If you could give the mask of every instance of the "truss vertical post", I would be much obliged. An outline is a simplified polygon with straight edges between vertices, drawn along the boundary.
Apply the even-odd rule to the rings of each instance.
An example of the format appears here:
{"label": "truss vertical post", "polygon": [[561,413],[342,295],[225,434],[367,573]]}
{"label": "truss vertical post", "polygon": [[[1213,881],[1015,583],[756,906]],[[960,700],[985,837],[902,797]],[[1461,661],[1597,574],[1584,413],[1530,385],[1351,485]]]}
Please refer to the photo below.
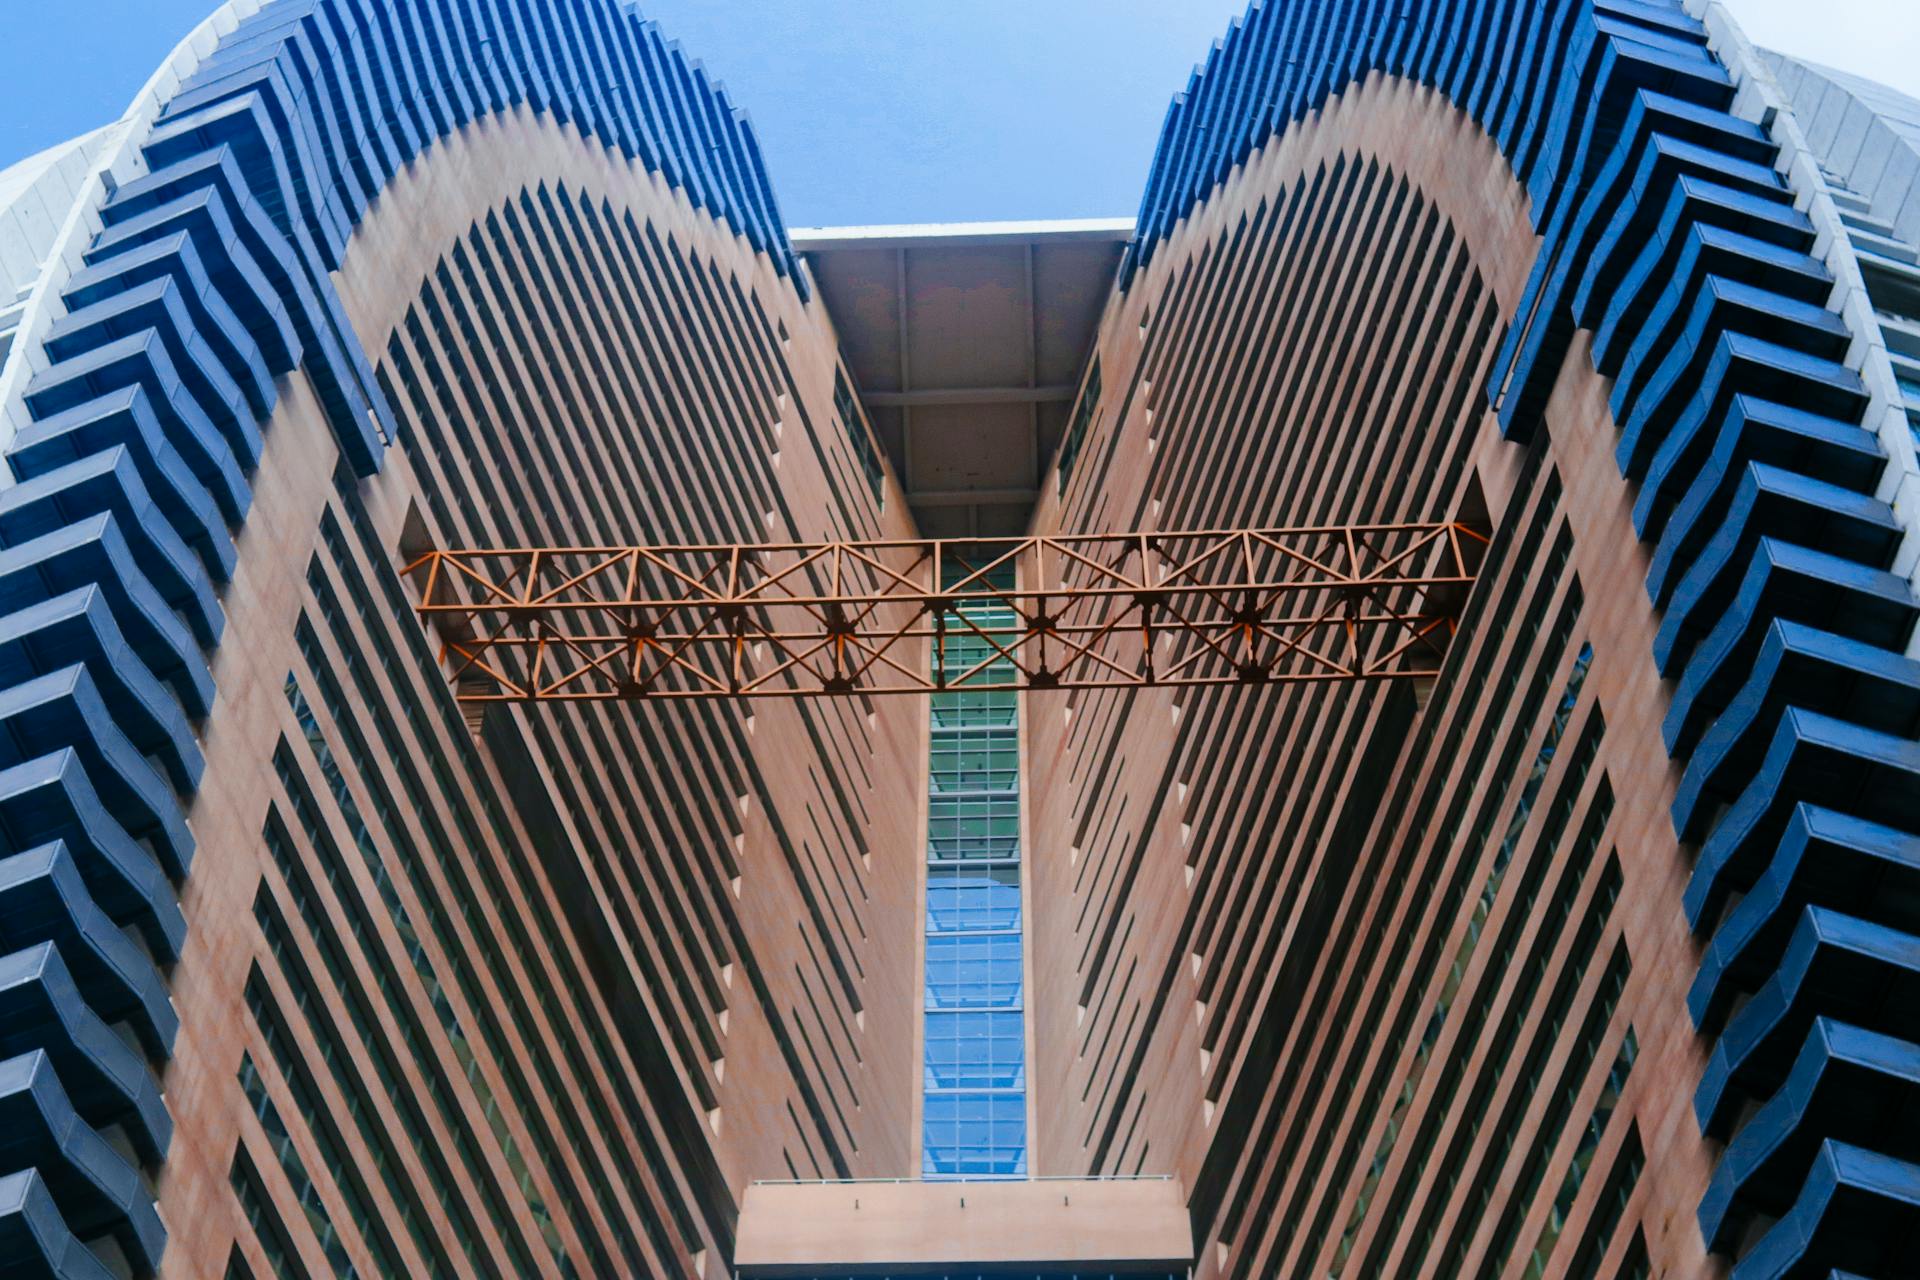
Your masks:
{"label": "truss vertical post", "polygon": [[920,693],[953,687],[950,644],[957,599],[988,601],[1014,614],[1015,626],[988,638],[1000,660],[968,678],[968,689],[1146,688],[1435,677],[1473,577],[1465,547],[1489,538],[1462,525],[1440,522],[1307,528],[1140,532],[1038,538],[459,550],[428,552],[405,569],[423,591],[416,612],[442,631],[461,702],[783,697]]}

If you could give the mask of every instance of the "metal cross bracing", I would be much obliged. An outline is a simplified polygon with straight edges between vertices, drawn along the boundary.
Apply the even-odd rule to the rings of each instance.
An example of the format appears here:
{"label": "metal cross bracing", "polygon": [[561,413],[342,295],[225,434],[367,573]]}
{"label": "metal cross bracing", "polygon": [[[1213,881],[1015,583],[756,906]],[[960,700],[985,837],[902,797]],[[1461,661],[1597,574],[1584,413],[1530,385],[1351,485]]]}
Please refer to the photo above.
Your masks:
{"label": "metal cross bracing", "polygon": [[[951,688],[1023,690],[1233,685],[1435,677],[1487,540],[1485,534],[1455,522],[998,539],[429,551],[406,568],[420,594],[419,614],[437,628],[459,699],[468,702],[793,697],[936,692]],[[1012,620],[983,626],[971,606],[985,600],[1004,605]]]}

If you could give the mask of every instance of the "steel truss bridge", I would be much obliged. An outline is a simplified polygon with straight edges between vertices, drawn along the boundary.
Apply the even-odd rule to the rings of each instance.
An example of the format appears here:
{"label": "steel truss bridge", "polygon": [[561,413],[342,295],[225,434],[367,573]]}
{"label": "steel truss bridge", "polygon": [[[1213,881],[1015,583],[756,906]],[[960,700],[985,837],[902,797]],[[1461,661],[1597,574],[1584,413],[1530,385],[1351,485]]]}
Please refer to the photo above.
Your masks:
{"label": "steel truss bridge", "polygon": [[407,566],[460,700],[471,703],[926,694],[961,688],[972,691],[1226,686],[1436,677],[1488,537],[1459,522],[992,539],[451,550],[431,551]]}

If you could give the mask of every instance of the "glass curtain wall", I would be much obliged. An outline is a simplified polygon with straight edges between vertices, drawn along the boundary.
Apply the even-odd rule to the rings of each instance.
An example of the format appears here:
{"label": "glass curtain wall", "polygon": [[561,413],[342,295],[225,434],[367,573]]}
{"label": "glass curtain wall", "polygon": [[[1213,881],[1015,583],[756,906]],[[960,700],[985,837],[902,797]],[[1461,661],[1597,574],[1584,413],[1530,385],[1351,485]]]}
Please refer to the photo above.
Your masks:
{"label": "glass curtain wall", "polygon": [[[989,598],[960,602],[932,659],[952,690],[932,695],[926,939],[923,1176],[932,1179],[1020,1178],[1027,1175],[1018,720],[1017,693],[965,688],[1006,678],[1013,673],[988,636],[1004,645],[1015,639],[1013,611]],[[967,579],[969,568],[951,565],[944,574],[943,588]],[[1012,566],[993,576],[994,586],[1012,586]]]}

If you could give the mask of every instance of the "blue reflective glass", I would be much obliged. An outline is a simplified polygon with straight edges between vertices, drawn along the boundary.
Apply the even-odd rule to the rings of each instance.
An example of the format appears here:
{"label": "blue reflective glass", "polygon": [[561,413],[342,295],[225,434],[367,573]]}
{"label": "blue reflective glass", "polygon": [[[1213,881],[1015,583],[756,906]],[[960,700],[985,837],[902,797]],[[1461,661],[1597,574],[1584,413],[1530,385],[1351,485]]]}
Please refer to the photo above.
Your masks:
{"label": "blue reflective glass", "polygon": [[1018,933],[1001,934],[930,936],[927,941],[926,1003],[929,1009],[993,1008],[1012,1009],[1021,1007],[1022,941]]}
{"label": "blue reflective glass", "polygon": [[[1020,788],[1017,696],[1010,690],[989,691],[965,686],[1004,680],[1015,674],[993,645],[1015,641],[1012,612],[990,601],[959,604],[933,661],[936,675],[965,690],[934,695],[929,763],[928,891],[925,1002],[923,1177],[1002,1178],[1026,1174],[1026,1143],[1020,858]],[[950,586],[968,571],[949,562],[943,581]],[[995,573],[997,586],[1012,586],[1010,565]]]}
{"label": "blue reflective glass", "polygon": [[923,1176],[1000,1177],[1020,1176],[1026,1173],[1026,1130],[1025,1099],[1023,1094],[962,1093],[929,1095],[926,1101]]}
{"label": "blue reflective glass", "polygon": [[937,866],[929,869],[927,928],[930,934],[963,931],[1014,930],[1021,926],[1021,900],[1019,868],[1015,865],[987,867]]}
{"label": "blue reflective glass", "polygon": [[925,1054],[925,1084],[928,1089],[1005,1089],[1025,1087],[1023,1019],[1019,1012],[933,1012],[926,1015]]}

